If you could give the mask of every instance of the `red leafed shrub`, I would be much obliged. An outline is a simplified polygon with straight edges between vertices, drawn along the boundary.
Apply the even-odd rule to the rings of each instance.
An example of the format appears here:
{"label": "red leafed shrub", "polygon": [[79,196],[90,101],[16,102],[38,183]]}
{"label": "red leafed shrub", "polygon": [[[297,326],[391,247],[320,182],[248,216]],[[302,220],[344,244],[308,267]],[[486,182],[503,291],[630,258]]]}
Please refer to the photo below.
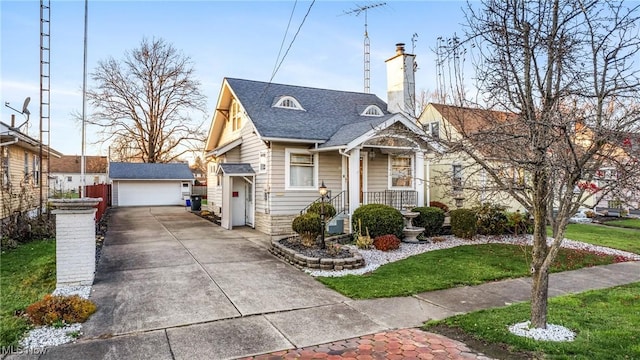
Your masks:
{"label": "red leafed shrub", "polygon": [[26,307],[26,313],[31,321],[36,325],[50,325],[59,322],[72,323],[83,322],[87,320],[89,316],[96,311],[96,305],[92,302],[77,295],[67,296],[56,296],[48,294],[41,300]]}
{"label": "red leafed shrub", "polygon": [[379,250],[384,251],[388,251],[398,249],[400,245],[400,241],[398,237],[392,234],[382,235],[375,238],[373,242],[374,247]]}

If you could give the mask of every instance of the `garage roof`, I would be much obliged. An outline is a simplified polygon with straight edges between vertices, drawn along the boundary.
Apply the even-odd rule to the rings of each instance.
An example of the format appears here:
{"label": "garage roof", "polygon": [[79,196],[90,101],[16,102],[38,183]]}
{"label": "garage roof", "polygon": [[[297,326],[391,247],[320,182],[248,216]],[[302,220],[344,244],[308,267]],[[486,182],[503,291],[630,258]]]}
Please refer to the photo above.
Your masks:
{"label": "garage roof", "polygon": [[178,180],[193,181],[194,177],[187,163],[168,163],[164,164],[156,163],[137,163],[109,162],[109,177],[113,180]]}

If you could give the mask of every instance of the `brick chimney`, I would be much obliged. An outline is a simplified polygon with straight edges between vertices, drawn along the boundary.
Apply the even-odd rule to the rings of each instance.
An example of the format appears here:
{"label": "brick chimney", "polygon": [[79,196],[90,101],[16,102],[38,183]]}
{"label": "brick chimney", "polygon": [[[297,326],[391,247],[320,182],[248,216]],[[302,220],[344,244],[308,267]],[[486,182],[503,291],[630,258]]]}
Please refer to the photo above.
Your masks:
{"label": "brick chimney", "polygon": [[403,112],[411,116],[415,116],[415,67],[416,69],[415,55],[405,53],[405,43],[398,43],[396,46],[396,54],[392,57],[386,60],[387,68],[387,110],[392,113]]}

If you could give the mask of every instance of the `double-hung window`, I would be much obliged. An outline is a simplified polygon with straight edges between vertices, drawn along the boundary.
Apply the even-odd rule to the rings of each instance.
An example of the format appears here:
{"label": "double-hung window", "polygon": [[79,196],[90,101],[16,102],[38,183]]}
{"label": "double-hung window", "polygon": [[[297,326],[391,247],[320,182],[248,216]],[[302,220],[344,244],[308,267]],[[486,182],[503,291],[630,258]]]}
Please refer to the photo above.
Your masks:
{"label": "double-hung window", "polygon": [[1,167],[2,175],[2,186],[7,188],[10,184],[9,161],[9,150],[8,146],[3,146],[0,151],[1,156],[2,155],[1,163],[2,169]]}
{"label": "double-hung window", "polygon": [[287,189],[315,190],[317,186],[317,155],[312,154],[305,150],[291,149],[285,149],[285,184]]}
{"label": "double-hung window", "polygon": [[413,170],[412,157],[408,156],[391,156],[390,159],[391,187],[403,187],[408,188],[412,187],[413,174]]}

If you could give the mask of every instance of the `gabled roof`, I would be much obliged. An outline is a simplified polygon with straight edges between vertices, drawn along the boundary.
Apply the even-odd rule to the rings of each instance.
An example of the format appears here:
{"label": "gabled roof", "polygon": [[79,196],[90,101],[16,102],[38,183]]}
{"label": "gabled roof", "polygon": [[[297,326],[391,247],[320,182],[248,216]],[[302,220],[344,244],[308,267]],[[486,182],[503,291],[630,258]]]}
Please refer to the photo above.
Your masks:
{"label": "gabled roof", "polygon": [[[50,172],[55,173],[81,173],[81,156],[77,155],[64,155],[59,158],[52,158],[50,161]],[[85,173],[107,173],[107,156],[85,156]]]}
{"label": "gabled roof", "polygon": [[[285,139],[315,140],[322,142],[329,140],[337,131],[345,125],[371,120],[371,117],[360,115],[368,105],[375,105],[382,109],[387,109],[386,103],[375,95],[371,94],[296,86],[237,79],[227,77],[226,81],[252,121],[260,137],[264,138]],[[302,111],[276,107],[272,107],[274,100],[283,96],[290,96],[296,99],[306,111]]]}
{"label": "gabled roof", "polygon": [[434,103],[430,103],[449,123],[455,127],[457,131],[468,134],[475,133],[492,128],[497,124],[506,122],[507,119],[511,119],[517,115],[506,112],[456,106]]}
{"label": "gabled roof", "polygon": [[218,174],[221,172],[227,175],[232,175],[239,176],[241,175],[250,176],[255,174],[255,172],[250,164],[246,163],[220,163],[218,170]]}
{"label": "gabled roof", "polygon": [[188,181],[195,179],[187,163],[168,163],[164,164],[156,163],[137,163],[109,162],[109,177],[113,180],[183,180]]}

